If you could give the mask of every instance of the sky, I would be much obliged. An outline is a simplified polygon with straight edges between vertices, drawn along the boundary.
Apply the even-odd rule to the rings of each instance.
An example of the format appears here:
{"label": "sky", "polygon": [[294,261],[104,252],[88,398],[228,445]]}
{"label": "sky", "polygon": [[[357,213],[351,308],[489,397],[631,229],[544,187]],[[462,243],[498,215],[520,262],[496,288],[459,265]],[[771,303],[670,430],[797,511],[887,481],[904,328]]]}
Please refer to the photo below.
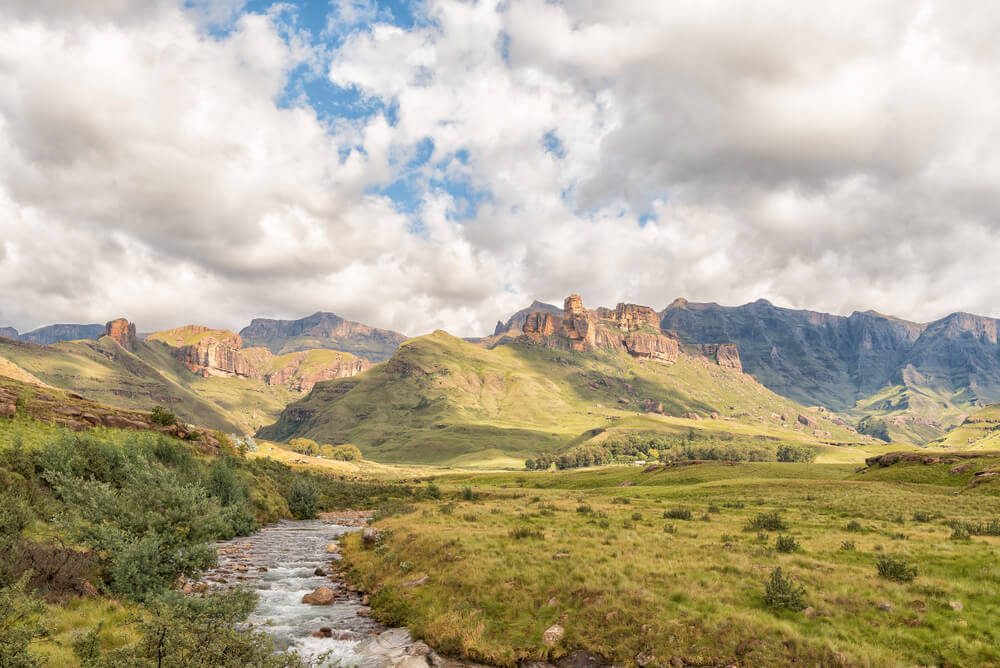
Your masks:
{"label": "sky", "polygon": [[764,298],[780,306],[840,313],[871,309],[922,322],[959,310],[1000,317],[1000,8],[962,3],[890,0],[844,3],[593,0],[303,0],[299,2],[224,0],[6,0],[0,4],[0,323],[24,331],[53,322],[101,322],[124,315],[144,332],[192,323],[238,330],[255,317],[300,317],[319,310],[415,336],[440,327],[460,336],[491,333],[495,322],[536,299],[557,303],[578,292],[590,308],[625,301],[663,308],[677,297],[733,305]]}

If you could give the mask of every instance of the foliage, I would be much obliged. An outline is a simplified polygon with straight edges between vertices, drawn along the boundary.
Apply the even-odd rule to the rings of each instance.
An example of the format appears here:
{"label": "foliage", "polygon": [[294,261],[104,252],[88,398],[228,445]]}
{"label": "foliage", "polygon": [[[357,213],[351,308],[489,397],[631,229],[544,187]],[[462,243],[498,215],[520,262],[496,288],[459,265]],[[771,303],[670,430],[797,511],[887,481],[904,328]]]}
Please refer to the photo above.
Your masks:
{"label": "foliage", "polygon": [[795,610],[801,610],[805,605],[806,589],[800,585],[790,576],[784,575],[780,566],[773,570],[765,587],[764,601],[770,608],[781,608]]}
{"label": "foliage", "polygon": [[256,606],[256,596],[251,590],[238,589],[200,599],[166,594],[150,602],[144,613],[135,615],[131,621],[141,631],[141,641],[127,647],[109,651],[102,650],[98,641],[99,627],[78,638],[74,644],[74,650],[83,668],[140,668],[145,667],[168,668],[241,668],[248,665],[257,668],[290,668],[304,665],[294,653],[276,653],[273,639],[267,634],[242,628],[243,623]]}
{"label": "foliage", "polygon": [[319,445],[316,441],[306,438],[294,438],[289,441],[288,445],[293,451],[310,456],[317,456],[321,454],[321,449]]}
{"label": "foliage", "polygon": [[545,534],[540,530],[525,526],[520,526],[509,530],[508,535],[512,538],[517,540],[526,539],[543,539]]}
{"label": "foliage", "polygon": [[663,513],[663,519],[692,520],[692,512],[686,508],[678,508],[666,509]]}
{"label": "foliage", "polygon": [[[333,459],[343,461],[360,461],[362,458],[362,454],[359,448],[351,444],[344,444],[335,446],[323,446],[324,456]],[[329,448],[328,452],[325,448]]]}
{"label": "foliage", "polygon": [[286,495],[288,506],[293,516],[297,519],[310,519],[315,517],[318,507],[318,495],[316,487],[308,479],[296,478],[292,483]]}
{"label": "foliage", "polygon": [[911,581],[915,579],[918,573],[916,566],[909,564],[904,558],[885,555],[880,555],[876,561],[876,566],[879,576],[889,580],[902,583]]}
{"label": "foliage", "polygon": [[171,426],[177,424],[177,419],[176,414],[163,406],[157,405],[152,409],[150,417],[151,421],[155,424],[163,426]]}
{"label": "foliage", "polygon": [[800,545],[793,536],[788,536],[779,534],[776,539],[775,546],[776,551],[784,553],[794,552],[800,549]]}
{"label": "foliage", "polygon": [[41,602],[29,596],[26,589],[28,578],[26,574],[9,586],[0,587],[0,666],[7,668],[32,668],[41,664],[37,659],[28,653],[30,642],[44,634],[45,630],[41,619],[45,609]]}
{"label": "foliage", "polygon": [[768,513],[759,513],[749,520],[744,528],[745,531],[782,531],[789,528],[781,518],[779,513],[777,511]]}

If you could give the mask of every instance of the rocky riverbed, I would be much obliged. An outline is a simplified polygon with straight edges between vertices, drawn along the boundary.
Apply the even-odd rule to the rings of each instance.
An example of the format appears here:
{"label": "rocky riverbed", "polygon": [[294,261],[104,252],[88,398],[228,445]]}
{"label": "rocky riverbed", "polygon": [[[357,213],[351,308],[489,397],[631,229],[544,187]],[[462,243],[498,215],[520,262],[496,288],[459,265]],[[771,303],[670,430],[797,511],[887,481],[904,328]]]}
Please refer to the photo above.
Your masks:
{"label": "rocky riverbed", "polygon": [[202,582],[185,585],[184,591],[196,595],[215,589],[244,585],[253,587],[260,597],[257,608],[248,621],[273,635],[281,647],[291,649],[322,666],[358,666],[370,668],[471,668],[477,664],[451,660],[439,655],[423,642],[415,641],[405,629],[388,629],[370,618],[366,598],[343,583],[339,575],[339,539],[346,533],[359,530],[364,518],[350,517],[301,521],[282,521],[264,528],[252,536],[218,543],[218,566],[204,574]]}

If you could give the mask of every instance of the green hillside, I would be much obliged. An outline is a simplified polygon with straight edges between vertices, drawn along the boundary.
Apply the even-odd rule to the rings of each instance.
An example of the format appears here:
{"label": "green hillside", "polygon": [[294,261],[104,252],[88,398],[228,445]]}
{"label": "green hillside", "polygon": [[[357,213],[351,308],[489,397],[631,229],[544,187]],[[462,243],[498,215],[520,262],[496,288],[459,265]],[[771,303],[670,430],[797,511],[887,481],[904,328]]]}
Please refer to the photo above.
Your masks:
{"label": "green hillside", "polygon": [[943,447],[970,450],[1000,450],[1000,404],[993,404],[977,411],[967,417],[963,423],[952,430],[933,445]]}
{"label": "green hillside", "polygon": [[[288,406],[276,423],[259,431],[258,435],[275,441],[304,436],[325,443],[355,443],[368,458],[383,462],[522,467],[525,457],[559,450],[584,441],[604,429],[679,432],[689,431],[734,432],[753,437],[818,444],[824,442],[855,443],[862,439],[830,421],[828,413],[812,412],[769,391],[750,377],[699,358],[683,356],[673,365],[635,359],[623,353],[565,351],[521,342],[488,350],[440,331],[405,342],[390,360],[357,377],[319,383],[308,396]],[[782,414],[809,414],[824,435],[814,436],[814,428],[782,421]],[[659,403],[664,415],[645,412]],[[676,417],[694,413],[699,419]]]}
{"label": "green hillside", "polygon": [[166,405],[184,421],[230,432],[249,432],[271,421],[293,396],[287,389],[268,387],[264,382],[235,378],[205,378],[193,373],[171,355],[168,345],[158,342],[137,342],[134,353],[126,350],[106,336],[99,339],[59,343],[46,346],[0,339],[0,357],[41,381],[55,387],[72,391],[109,405],[136,410],[148,410],[157,405]]}

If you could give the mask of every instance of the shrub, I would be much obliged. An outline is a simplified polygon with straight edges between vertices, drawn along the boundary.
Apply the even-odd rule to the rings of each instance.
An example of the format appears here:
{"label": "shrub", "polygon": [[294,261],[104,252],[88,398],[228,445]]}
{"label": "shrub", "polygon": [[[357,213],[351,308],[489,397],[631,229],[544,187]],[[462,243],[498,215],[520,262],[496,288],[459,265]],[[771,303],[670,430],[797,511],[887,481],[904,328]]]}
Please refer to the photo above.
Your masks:
{"label": "shrub", "polygon": [[745,507],[745,503],[738,501],[736,502],[729,502],[723,503],[723,507],[727,508],[736,509],[741,509]]}
{"label": "shrub", "polygon": [[862,525],[856,520],[851,520],[846,526],[846,530],[852,532],[861,532],[863,529]]}
{"label": "shrub", "polygon": [[319,444],[312,440],[307,438],[294,438],[289,441],[288,446],[294,451],[309,456],[318,456],[321,450]]}
{"label": "shrub", "polygon": [[475,522],[478,520],[478,516],[476,514],[472,513],[467,513],[462,516],[464,521],[471,522]]}
{"label": "shrub", "polygon": [[664,511],[663,518],[667,519],[686,520],[690,521],[693,517],[691,512],[689,509],[681,508],[673,508]]}
{"label": "shrub", "polygon": [[699,521],[707,522],[711,521],[711,516],[707,513],[706,513],[699,517]]}
{"label": "shrub", "polygon": [[523,526],[512,529],[508,532],[509,537],[517,540],[526,539],[544,539],[544,534],[541,530],[530,527]]}
{"label": "shrub", "polygon": [[922,511],[914,511],[912,518],[913,521],[919,523],[927,523],[931,521],[932,517],[931,513]]}
{"label": "shrub", "polygon": [[636,524],[632,521],[628,520],[624,520],[623,523],[623,528],[626,529],[634,529]]}
{"label": "shrub", "polygon": [[666,523],[664,526],[664,532],[669,534],[673,534],[676,533],[676,526],[672,523]]}
{"label": "shrub", "polygon": [[171,426],[177,424],[177,417],[173,412],[162,406],[157,405],[152,409],[150,417],[151,421],[155,424],[165,426]]}
{"label": "shrub", "polygon": [[440,499],[442,495],[441,489],[437,484],[433,483],[428,483],[426,490],[426,494],[428,498],[433,499]]}
{"label": "shrub", "polygon": [[315,517],[318,507],[318,493],[316,488],[310,480],[300,477],[296,477],[292,481],[285,496],[288,503],[289,510],[296,519],[311,519]]}
{"label": "shrub", "polygon": [[781,608],[795,610],[800,610],[805,607],[805,599],[806,591],[804,587],[798,584],[789,576],[783,574],[780,566],[773,571],[765,587],[764,601],[769,607],[777,609]]}
{"label": "shrub", "polygon": [[32,668],[43,663],[28,651],[30,643],[44,633],[42,618],[45,608],[41,601],[31,598],[26,591],[28,576],[26,574],[9,586],[0,588],[0,665],[21,668]]}
{"label": "shrub", "polygon": [[787,530],[788,527],[781,518],[778,512],[773,512],[769,513],[759,513],[748,521],[744,530],[749,531],[778,531]]}
{"label": "shrub", "polygon": [[775,548],[778,552],[787,553],[793,552],[799,550],[800,545],[793,536],[787,536],[779,534],[776,539]]}
{"label": "shrub", "polygon": [[343,444],[332,447],[329,452],[329,458],[342,461],[358,461],[362,459],[362,454],[359,448],[351,444]]}
{"label": "shrub", "polygon": [[720,508],[716,505],[712,504],[708,506],[707,512],[710,513],[719,513],[721,512]]}
{"label": "shrub", "polygon": [[471,487],[464,487],[461,494],[463,500],[468,501],[472,501],[477,500],[478,496]]}
{"label": "shrub", "polygon": [[917,567],[909,564],[905,559],[886,555],[880,555],[876,562],[876,566],[879,576],[889,580],[902,583],[914,580],[918,574]]}
{"label": "shrub", "polygon": [[584,514],[590,514],[594,511],[591,506],[586,504],[581,504],[576,508],[576,512]]}
{"label": "shrub", "polygon": [[852,551],[856,550],[854,540],[842,541],[839,549],[842,551]]}
{"label": "shrub", "polygon": [[957,525],[952,527],[952,533],[949,537],[949,540],[966,542],[972,539],[969,532],[963,525]]}
{"label": "shrub", "polygon": [[244,628],[245,621],[256,605],[256,594],[243,588],[202,598],[185,597],[171,593],[151,602],[147,611],[135,614],[129,624],[138,631],[141,637],[135,645],[113,650],[102,650],[99,637],[101,626],[75,639],[73,647],[81,665],[96,668],[143,668],[183,666],[194,668],[235,668],[245,666],[260,668],[286,668],[304,666],[294,653],[276,653],[274,639],[266,633]]}
{"label": "shrub", "polygon": [[630,499],[626,497],[615,497],[612,501],[613,503],[618,504],[623,504],[627,505],[631,503]]}
{"label": "shrub", "polygon": [[642,514],[639,512],[634,512],[631,517],[633,521],[637,522],[642,520]]}

